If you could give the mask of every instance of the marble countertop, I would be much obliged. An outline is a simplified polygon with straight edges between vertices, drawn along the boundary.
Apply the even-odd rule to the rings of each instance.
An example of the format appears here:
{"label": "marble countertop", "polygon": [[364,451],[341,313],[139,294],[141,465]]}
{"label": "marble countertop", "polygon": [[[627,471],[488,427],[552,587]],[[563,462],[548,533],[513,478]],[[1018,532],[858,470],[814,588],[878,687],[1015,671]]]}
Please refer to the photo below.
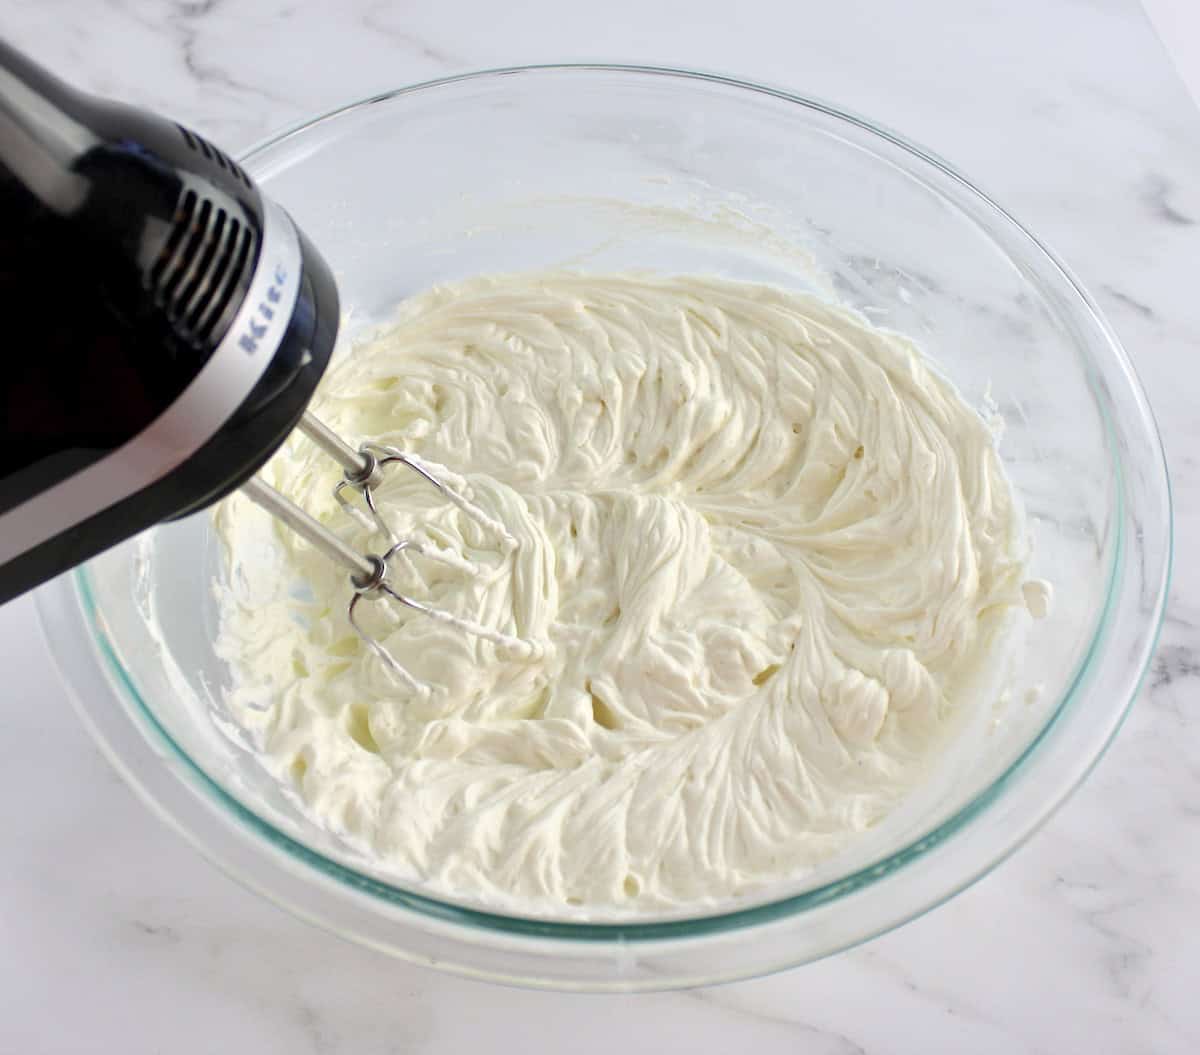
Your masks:
{"label": "marble countertop", "polygon": [[849,0],[821,5],[703,0],[614,0],[584,7],[551,0],[302,3],[297,0],[6,0],[0,33],[76,84],[173,114],[233,150],[302,115],[397,85],[472,68],[536,61],[606,59],[711,68],[825,97],[901,130],[959,164],[1058,250],[1096,294],[1132,354],[1158,416],[1171,462],[1181,554],[1160,647],[1140,700],[1103,764],[1047,827],[1000,869],[937,911],[848,954],[762,980],[676,994],[598,998],[528,992],[469,982],[383,959],[293,919],[221,876],[145,810],[100,757],[68,706],[37,631],[28,597],[0,609],[0,664],[8,680],[0,723],[0,1053],[125,1052],[404,1053],[482,1050],[598,1052],[931,1053],[1194,1052],[1200,1050],[1200,943],[1200,722],[1194,708],[1200,683],[1200,578],[1186,548],[1200,527],[1200,295],[1200,118],[1134,0]]}

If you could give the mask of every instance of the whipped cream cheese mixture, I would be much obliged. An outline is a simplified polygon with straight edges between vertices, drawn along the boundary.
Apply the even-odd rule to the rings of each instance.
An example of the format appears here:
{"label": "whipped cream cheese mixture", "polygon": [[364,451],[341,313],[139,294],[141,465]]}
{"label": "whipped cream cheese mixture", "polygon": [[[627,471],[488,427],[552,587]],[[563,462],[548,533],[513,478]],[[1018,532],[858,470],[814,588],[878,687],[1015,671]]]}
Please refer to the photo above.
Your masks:
{"label": "whipped cream cheese mixture", "polygon": [[[879,822],[927,774],[963,712],[987,706],[970,691],[1015,609],[1044,610],[1045,584],[1025,582],[1025,530],[987,424],[904,338],[874,328],[853,313],[802,293],[706,278],[558,274],[474,279],[408,300],[394,323],[347,353],[332,370],[313,409],[339,434],[398,446],[442,467],[516,542],[466,516],[410,471],[395,467],[377,495],[385,519],[450,562],[414,555],[396,560],[395,582],[412,595],[532,644],[524,649],[484,641],[391,603],[367,606],[365,622],[426,692],[396,677],[364,647],[345,620],[346,574],[281,527],[274,534],[294,582],[266,604],[227,600],[218,647],[237,673],[229,707],[260,744],[266,762],[326,827],[366,849],[386,872],[445,893],[551,911],[657,910],[725,898],[806,871]],[[340,470],[310,442],[294,436],[264,471],[269,480],[364,551],[379,552],[382,540],[339,510],[330,495]],[[236,580],[241,562],[259,559],[241,540],[258,511],[236,495],[216,513]]]}

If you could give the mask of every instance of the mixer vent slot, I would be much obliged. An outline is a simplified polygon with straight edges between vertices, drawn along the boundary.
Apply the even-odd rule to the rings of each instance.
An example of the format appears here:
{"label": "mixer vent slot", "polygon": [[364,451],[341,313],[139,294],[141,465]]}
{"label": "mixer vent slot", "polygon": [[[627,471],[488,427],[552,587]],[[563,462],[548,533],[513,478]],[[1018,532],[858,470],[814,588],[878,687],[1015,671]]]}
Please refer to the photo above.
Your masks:
{"label": "mixer vent slot", "polygon": [[148,283],[156,300],[181,337],[197,346],[209,342],[240,286],[247,284],[255,255],[256,239],[253,229],[224,208],[186,188],[178,202],[169,234],[148,275]]}
{"label": "mixer vent slot", "polygon": [[203,138],[190,131],[181,125],[177,126],[187,146],[221,168],[231,173],[249,188],[253,187],[251,180],[241,167],[224,153]]}

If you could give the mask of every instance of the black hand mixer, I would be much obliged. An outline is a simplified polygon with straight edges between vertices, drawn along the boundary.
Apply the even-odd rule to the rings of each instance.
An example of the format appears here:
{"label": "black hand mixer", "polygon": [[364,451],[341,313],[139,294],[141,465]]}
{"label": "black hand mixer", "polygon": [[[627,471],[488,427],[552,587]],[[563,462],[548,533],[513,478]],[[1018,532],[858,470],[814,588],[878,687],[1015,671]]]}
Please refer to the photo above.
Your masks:
{"label": "black hand mixer", "polygon": [[[363,598],[390,596],[400,604],[511,648],[528,650],[528,643],[423,603],[389,582],[389,560],[417,543],[396,537],[378,514],[372,494],[388,464],[411,468],[471,517],[510,540],[504,528],[410,453],[369,443],[353,448],[305,409],[330,360],[339,324],[338,292],[327,264],[281,207],[266,197],[238,164],[193,131],[156,115],[78,93],[0,41],[0,300],[6,320],[5,359],[0,381],[0,604],[163,520],[178,518],[212,504],[237,488],[348,570],[351,577],[350,621],[375,652],[413,687],[417,685],[355,619],[355,605]],[[379,554],[359,552],[254,475],[296,427],[338,461],[345,473],[336,493],[343,505],[373,521],[383,539]]]}

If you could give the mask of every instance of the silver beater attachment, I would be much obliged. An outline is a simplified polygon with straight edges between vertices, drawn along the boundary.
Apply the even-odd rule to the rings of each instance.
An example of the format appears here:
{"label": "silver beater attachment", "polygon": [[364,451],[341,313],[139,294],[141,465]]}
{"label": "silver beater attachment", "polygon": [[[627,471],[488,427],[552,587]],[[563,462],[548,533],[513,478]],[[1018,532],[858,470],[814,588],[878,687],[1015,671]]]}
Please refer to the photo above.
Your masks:
{"label": "silver beater attachment", "polygon": [[[310,412],[303,414],[298,429],[341,465],[345,474],[333,490],[340,507],[369,530],[378,531],[388,542],[383,554],[360,553],[279,492],[255,476],[241,486],[248,498],[349,571],[352,591],[346,617],[358,636],[398,679],[417,694],[428,695],[432,687],[416,678],[373,636],[355,619],[359,601],[389,597],[403,606],[442,623],[505,648],[515,658],[534,658],[540,650],[538,645],[427,604],[397,590],[389,583],[390,562],[398,553],[413,552],[472,575],[478,570],[473,563],[452,553],[431,550],[414,539],[400,538],[380,514],[373,495],[388,465],[399,464],[416,473],[472,519],[501,540],[507,553],[518,544],[502,523],[440,479],[419,458],[389,446],[365,442],[356,451]],[[360,508],[351,498],[357,493],[364,508]]]}

